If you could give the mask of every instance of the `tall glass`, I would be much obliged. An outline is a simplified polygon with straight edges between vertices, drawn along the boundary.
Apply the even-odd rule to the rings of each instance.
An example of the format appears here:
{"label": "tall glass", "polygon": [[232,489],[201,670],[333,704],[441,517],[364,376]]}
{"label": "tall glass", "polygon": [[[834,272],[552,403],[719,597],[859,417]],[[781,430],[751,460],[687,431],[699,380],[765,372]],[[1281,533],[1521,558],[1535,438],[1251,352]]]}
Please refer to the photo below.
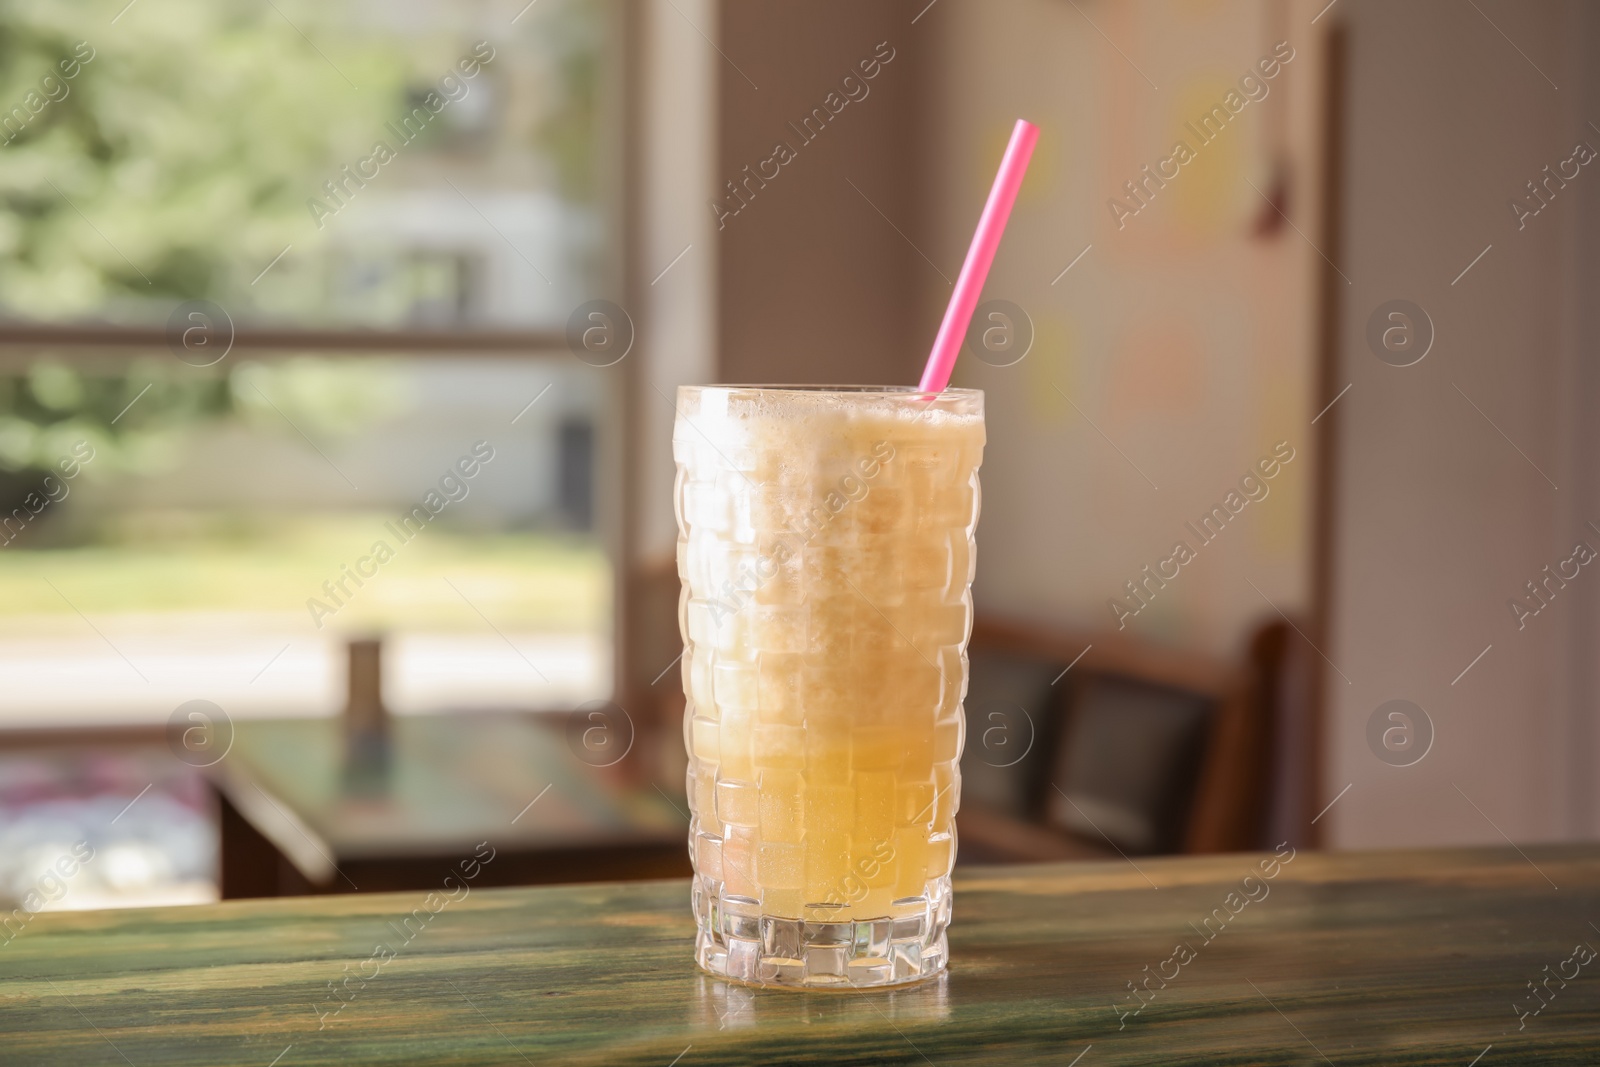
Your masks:
{"label": "tall glass", "polygon": [[962,744],[981,453],[985,439],[981,391],[952,389],[936,395],[892,387],[681,387],[674,435],[685,716],[698,964],[714,975],[783,987],[871,987],[916,981],[944,969]]}

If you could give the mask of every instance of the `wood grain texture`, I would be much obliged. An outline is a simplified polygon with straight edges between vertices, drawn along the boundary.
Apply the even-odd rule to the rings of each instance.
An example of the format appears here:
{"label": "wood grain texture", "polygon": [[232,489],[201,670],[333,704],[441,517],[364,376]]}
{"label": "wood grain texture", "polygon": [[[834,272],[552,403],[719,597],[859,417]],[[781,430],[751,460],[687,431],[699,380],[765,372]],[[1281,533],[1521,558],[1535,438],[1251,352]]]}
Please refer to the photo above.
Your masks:
{"label": "wood grain texture", "polygon": [[[1321,1064],[1467,1064],[1492,1044],[1482,1063],[1592,1064],[1600,1060],[1600,960],[1590,964],[1519,1031],[1514,1001],[1529,1001],[1526,983],[1569,958],[1576,942],[1600,943],[1600,849],[1588,846],[1413,853],[1299,854],[1270,879],[1241,884],[1263,857],[1240,855],[1072,865],[957,870],[951,971],[932,983],[892,992],[798,993],[734,987],[693,970],[686,882],[474,890],[436,913],[405,943],[395,927],[425,900],[421,894],[353,895],[153,910],[40,914],[0,951],[0,1062],[11,1064],[249,1065],[372,1064],[594,1064],[699,1067],[715,1064]],[[335,1007],[328,984],[364,970],[379,943],[397,951],[337,1014],[320,1021],[314,1004]],[[1180,942],[1194,954],[1136,1017],[1127,983],[1165,966]],[[1229,922],[1209,940],[1197,928],[1220,907]],[[1247,891],[1260,898],[1230,915],[1227,895]]]}

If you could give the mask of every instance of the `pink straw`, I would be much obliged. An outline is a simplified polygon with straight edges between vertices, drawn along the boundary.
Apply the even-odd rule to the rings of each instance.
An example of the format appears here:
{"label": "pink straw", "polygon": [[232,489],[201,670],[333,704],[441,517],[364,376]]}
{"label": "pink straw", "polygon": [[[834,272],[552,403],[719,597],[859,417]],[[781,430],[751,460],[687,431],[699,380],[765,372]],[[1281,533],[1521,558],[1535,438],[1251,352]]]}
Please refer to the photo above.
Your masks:
{"label": "pink straw", "polygon": [[947,387],[962,343],[1019,190],[1039,134],[1038,127],[1020,118],[1016,123],[929,357],[919,387],[920,391],[938,393]]}

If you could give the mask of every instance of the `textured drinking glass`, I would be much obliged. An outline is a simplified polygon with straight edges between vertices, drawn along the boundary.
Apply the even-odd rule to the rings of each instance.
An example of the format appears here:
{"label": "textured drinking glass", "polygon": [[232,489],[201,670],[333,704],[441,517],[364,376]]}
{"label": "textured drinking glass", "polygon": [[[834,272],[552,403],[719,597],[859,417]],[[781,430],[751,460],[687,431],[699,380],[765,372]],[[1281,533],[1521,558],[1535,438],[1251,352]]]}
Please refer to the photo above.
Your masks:
{"label": "textured drinking glass", "polygon": [[793,987],[869,987],[911,982],[945,968],[966,678],[984,424],[981,391],[835,387],[681,387],[674,436],[685,716],[697,963],[715,975],[766,985]]}

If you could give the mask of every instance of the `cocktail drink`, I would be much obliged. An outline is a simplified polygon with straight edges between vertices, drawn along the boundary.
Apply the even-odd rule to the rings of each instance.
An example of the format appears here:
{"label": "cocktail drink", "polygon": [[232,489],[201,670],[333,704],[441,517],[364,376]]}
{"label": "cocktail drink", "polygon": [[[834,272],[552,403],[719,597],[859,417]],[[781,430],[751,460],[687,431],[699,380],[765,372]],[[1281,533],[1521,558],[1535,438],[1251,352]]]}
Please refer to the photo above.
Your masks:
{"label": "cocktail drink", "polygon": [[980,391],[949,390],[936,394],[894,388],[684,387],[674,431],[685,711],[698,964],[715,975],[775,986],[881,986],[926,978],[944,968],[962,745],[979,468],[985,436]]}

